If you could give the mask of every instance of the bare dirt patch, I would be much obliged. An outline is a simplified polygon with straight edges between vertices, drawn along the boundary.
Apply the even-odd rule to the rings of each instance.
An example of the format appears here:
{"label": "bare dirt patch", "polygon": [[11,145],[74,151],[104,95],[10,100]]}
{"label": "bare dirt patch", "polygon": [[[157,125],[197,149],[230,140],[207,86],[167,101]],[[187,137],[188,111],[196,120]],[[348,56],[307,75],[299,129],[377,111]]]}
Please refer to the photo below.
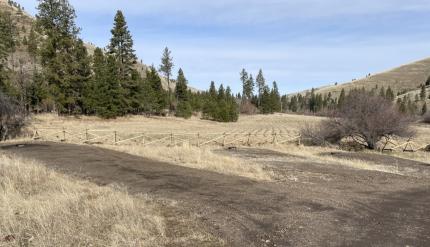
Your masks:
{"label": "bare dirt patch", "polygon": [[353,168],[344,166],[315,163],[280,153],[255,149],[241,149],[225,151],[225,155],[239,155],[243,158],[263,163],[271,168],[298,179],[287,179],[276,182],[260,182],[250,179],[172,165],[126,154],[94,147],[49,143],[35,143],[18,147],[14,145],[2,146],[3,150],[43,161],[49,166],[69,174],[75,174],[100,184],[120,183],[126,186],[131,193],[145,193],[178,201],[184,212],[194,212],[198,215],[197,219],[214,235],[227,241],[227,245],[239,246],[426,246],[430,244],[430,224],[428,216],[430,212],[430,179]]}

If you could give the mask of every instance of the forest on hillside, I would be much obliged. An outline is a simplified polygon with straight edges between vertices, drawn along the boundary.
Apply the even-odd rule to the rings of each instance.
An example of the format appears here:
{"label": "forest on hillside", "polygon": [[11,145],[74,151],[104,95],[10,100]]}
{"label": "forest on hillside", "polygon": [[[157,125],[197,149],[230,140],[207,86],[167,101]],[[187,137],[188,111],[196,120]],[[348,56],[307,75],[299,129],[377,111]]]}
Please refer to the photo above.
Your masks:
{"label": "forest on hillside", "polygon": [[[95,115],[105,118],[113,118],[129,114],[139,114],[165,116],[174,115],[178,117],[189,118],[194,114],[206,119],[225,122],[237,121],[240,114],[269,114],[280,112],[327,115],[339,108],[351,92],[342,91],[338,97],[333,97],[331,93],[319,94],[313,89],[305,94],[289,95],[281,96],[276,80],[269,86],[261,69],[255,77],[244,69],[240,73],[240,80],[242,84],[242,92],[235,94],[230,88],[212,81],[207,91],[190,90],[184,71],[179,67],[176,74],[172,53],[167,46],[162,53],[159,66],[148,66],[142,74],[137,67],[137,58],[134,48],[134,42],[125,17],[122,11],[118,10],[113,21],[110,40],[106,46],[89,51],[87,45],[79,36],[81,28],[76,25],[76,14],[74,8],[68,1],[50,0],[39,0],[36,18],[27,17],[19,3],[8,0],[11,11],[0,11],[0,92],[6,95],[28,113],[53,112],[65,115]],[[394,92],[391,88],[377,87],[367,91],[373,94],[397,103],[399,111],[413,115],[424,115],[427,111],[426,100],[429,96],[426,90],[430,85],[430,79],[421,86],[421,93],[413,98],[408,96],[396,97],[403,92]],[[163,87],[162,80],[167,80],[167,87]]]}
{"label": "forest on hillside", "polygon": [[[203,92],[192,92],[188,87],[188,82],[182,69],[178,69],[176,80],[172,80],[174,67],[171,51],[166,47],[162,54],[160,67],[151,66],[147,68],[143,76],[136,68],[137,58],[133,45],[133,39],[127,25],[126,19],[121,11],[117,11],[113,23],[110,42],[103,48],[95,48],[93,54],[89,54],[85,43],[79,36],[80,29],[75,22],[76,16],[75,11],[68,1],[40,0],[37,8],[38,12],[34,21],[27,25],[23,24],[25,16],[19,4],[12,1],[7,2],[18,12],[0,11],[0,91],[17,102],[27,113],[54,112],[61,114],[74,115],[78,114],[95,115],[105,118],[112,118],[129,114],[163,115],[174,114],[179,117],[188,118],[195,112],[203,112],[203,117],[211,120],[222,121],[238,121],[238,106],[235,97],[229,87],[225,88],[222,84],[215,91],[213,82],[209,91]],[[168,89],[163,88],[161,75],[168,80]],[[176,84],[173,91],[171,83]]]}

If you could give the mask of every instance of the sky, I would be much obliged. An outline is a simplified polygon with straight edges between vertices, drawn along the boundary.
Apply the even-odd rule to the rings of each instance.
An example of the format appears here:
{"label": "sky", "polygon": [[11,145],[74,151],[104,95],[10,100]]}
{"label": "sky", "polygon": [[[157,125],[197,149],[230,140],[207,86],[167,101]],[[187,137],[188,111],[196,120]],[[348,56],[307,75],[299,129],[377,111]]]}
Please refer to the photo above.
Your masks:
{"label": "sky", "polygon": [[[162,52],[166,46],[172,50],[175,66],[175,76],[178,69],[182,68],[191,86],[200,89],[207,89],[211,81],[228,85],[236,92],[240,92],[242,87],[239,74],[243,67],[255,77],[261,67],[268,84],[276,81],[282,93],[291,93],[315,87],[351,81],[351,79],[364,77],[368,73],[377,73],[403,64],[430,57],[430,22],[428,18],[430,11],[430,0],[220,0],[214,1],[194,0],[69,0],[76,10],[78,26],[82,29],[80,36],[86,41],[105,48],[110,39],[114,16],[117,10],[122,10],[134,39],[136,54],[146,64],[159,65]],[[16,0],[31,14],[36,14],[37,0]]]}

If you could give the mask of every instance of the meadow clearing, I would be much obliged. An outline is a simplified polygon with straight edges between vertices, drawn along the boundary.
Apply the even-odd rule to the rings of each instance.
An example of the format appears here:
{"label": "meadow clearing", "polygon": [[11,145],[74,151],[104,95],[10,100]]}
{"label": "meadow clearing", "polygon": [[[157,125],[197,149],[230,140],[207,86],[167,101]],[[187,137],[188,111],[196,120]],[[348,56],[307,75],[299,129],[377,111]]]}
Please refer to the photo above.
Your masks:
{"label": "meadow clearing", "polygon": [[[244,116],[236,123],[217,123],[193,118],[189,120],[138,116],[107,120],[90,117],[60,117],[52,115],[40,115],[33,117],[28,128],[27,137],[7,142],[0,147],[1,162],[1,203],[0,246],[13,246],[20,244],[71,246],[68,236],[73,236],[74,243],[97,246],[239,246],[249,246],[317,246],[323,243],[338,245],[349,244],[366,245],[377,242],[424,244],[430,240],[425,237],[428,222],[420,219],[430,203],[427,199],[430,173],[428,167],[429,153],[421,152],[408,153],[399,151],[381,154],[375,151],[345,152],[335,146],[319,147],[304,146],[295,140],[283,143],[271,143],[273,132],[292,136],[307,124],[317,123],[323,119],[319,117],[281,114],[266,116]],[[71,133],[83,133],[87,130],[117,131],[119,138],[127,138],[126,133],[202,133],[252,133],[260,136],[248,145],[245,140],[223,146],[220,140],[199,147],[186,142],[157,142],[147,146],[141,141],[114,144],[110,142],[86,144],[73,137],[61,143],[61,134],[64,128]],[[414,141],[421,143],[429,142],[430,127],[418,123],[414,125],[417,135]],[[35,129],[57,132],[48,139],[31,140]],[[369,222],[387,221],[383,227]],[[372,232],[385,232],[381,237]],[[408,214],[399,214],[403,210],[407,210]]]}

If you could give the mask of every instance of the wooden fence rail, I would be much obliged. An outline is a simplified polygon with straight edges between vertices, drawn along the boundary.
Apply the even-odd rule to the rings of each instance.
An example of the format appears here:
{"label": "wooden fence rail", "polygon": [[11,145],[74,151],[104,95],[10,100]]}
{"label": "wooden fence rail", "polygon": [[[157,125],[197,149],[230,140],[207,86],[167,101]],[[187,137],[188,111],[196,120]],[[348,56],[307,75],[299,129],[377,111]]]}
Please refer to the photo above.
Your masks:
{"label": "wooden fence rail", "polygon": [[[292,131],[288,131],[271,128],[272,129],[260,129],[232,130],[228,132],[202,133],[176,132],[131,132],[111,130],[90,129],[80,130],[74,130],[62,128],[36,128],[33,132],[33,139],[37,140],[67,142],[73,143],[92,144],[129,145],[136,145],[149,146],[153,145],[170,146],[187,145],[199,147],[210,146],[247,146],[276,145],[281,145],[289,143],[296,143],[300,145],[302,138],[299,133]],[[420,145],[412,141],[411,137],[406,142],[397,141],[392,138],[384,138],[381,151],[394,151],[399,150],[405,152],[413,152],[426,149],[429,145]]]}
{"label": "wooden fence rail", "polygon": [[63,128],[38,128],[33,130],[33,139],[38,140],[66,142],[76,143],[91,144],[136,145],[141,145],[145,146],[154,145],[159,145],[174,146],[187,144],[193,146],[202,147],[210,145],[231,146],[236,146],[240,145],[247,146],[254,146],[268,144],[283,144],[291,142],[299,142],[301,136],[297,133],[281,133],[281,131],[269,130],[237,130],[221,133],[176,133],[172,132],[168,133],[142,132],[122,132],[114,130],[94,130],[90,129],[80,130],[71,130]]}

